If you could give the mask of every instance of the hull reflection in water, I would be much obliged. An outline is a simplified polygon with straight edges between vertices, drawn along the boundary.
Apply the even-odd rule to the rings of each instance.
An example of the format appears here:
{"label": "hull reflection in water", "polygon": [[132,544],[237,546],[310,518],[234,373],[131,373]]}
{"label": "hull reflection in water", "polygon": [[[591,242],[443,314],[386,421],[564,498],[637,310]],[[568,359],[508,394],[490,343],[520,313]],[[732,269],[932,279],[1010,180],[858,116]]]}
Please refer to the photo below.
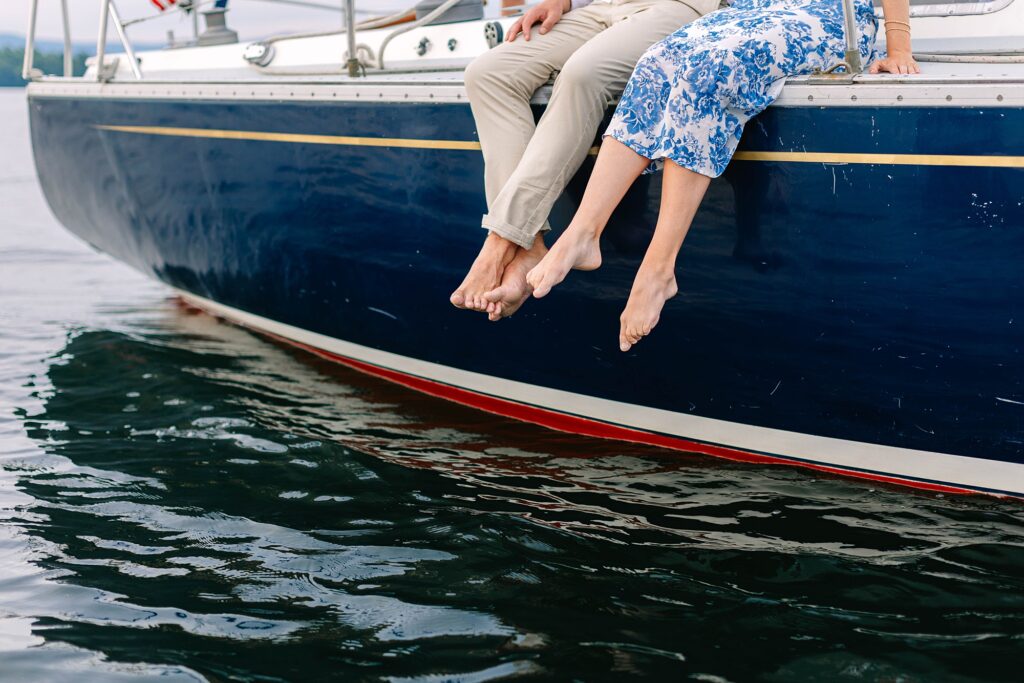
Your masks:
{"label": "hull reflection in water", "polygon": [[829,477],[807,486],[807,474],[786,468],[766,469],[607,441],[565,436],[447,404],[267,342],[209,317],[172,308],[163,330],[77,332],[50,366],[42,410],[21,417],[31,439],[47,452],[25,461],[17,476],[20,500],[12,527],[35,548],[4,611],[57,643],[97,645],[114,662],[144,662],[173,676],[381,679],[403,681],[430,671],[476,680],[534,674],[563,679],[705,676],[702,680],[828,680],[892,678],[970,680],[980,660],[994,680],[1011,678],[1018,666],[1013,639],[1024,629],[1022,527],[1015,503],[915,494]]}

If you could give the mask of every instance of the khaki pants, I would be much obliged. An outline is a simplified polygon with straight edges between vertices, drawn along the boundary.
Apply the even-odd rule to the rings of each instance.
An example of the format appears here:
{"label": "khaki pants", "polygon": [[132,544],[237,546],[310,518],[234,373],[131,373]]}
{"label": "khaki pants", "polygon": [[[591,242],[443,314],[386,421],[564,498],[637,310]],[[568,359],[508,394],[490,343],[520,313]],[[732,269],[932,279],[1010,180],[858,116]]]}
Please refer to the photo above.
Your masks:
{"label": "khaki pants", "polygon": [[[485,160],[485,187],[488,210],[482,221],[483,227],[527,249],[538,233],[547,228],[547,218],[554,203],[586,157],[607,108],[622,91],[636,63],[648,47],[707,12],[717,8],[720,0],[613,0],[609,3],[597,3],[566,13],[547,35],[540,35],[536,26],[529,42],[519,36],[511,43],[504,43],[475,59],[466,70],[465,82]],[[535,91],[557,73],[552,95],[540,122],[535,124],[530,102]]]}

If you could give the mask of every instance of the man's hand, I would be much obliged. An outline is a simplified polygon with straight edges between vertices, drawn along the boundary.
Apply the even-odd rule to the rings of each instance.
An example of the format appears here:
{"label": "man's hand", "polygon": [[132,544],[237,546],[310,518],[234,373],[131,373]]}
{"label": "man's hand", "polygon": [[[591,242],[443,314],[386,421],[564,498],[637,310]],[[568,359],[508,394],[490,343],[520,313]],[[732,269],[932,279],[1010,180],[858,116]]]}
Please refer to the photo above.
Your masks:
{"label": "man's hand", "polygon": [[531,7],[509,28],[506,38],[506,42],[512,42],[521,32],[525,40],[529,41],[531,36],[531,29],[535,24],[540,23],[539,34],[545,34],[554,26],[571,7],[571,0],[544,0],[538,4]]}

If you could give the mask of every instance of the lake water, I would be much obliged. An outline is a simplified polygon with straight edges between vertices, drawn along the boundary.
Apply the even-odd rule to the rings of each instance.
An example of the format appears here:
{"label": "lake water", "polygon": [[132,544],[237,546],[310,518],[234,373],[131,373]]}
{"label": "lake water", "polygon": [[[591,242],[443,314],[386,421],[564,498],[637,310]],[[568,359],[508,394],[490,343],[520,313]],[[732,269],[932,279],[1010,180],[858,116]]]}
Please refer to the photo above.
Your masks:
{"label": "lake water", "polygon": [[0,679],[7,681],[249,680],[442,681],[539,680],[850,681],[1019,681],[1024,663],[1024,505],[995,499],[927,494],[781,468],[742,465],[637,446],[567,436],[454,406],[347,370],[184,308],[161,286],[91,250],[63,231],[48,212],[34,176],[23,91],[0,91],[0,561]]}

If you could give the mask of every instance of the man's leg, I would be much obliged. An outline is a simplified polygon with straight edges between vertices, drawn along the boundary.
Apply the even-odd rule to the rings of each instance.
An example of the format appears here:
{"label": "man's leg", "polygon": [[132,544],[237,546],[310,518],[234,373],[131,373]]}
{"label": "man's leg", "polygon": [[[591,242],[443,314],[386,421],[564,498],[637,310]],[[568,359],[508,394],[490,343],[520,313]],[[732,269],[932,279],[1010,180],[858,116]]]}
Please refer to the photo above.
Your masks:
{"label": "man's leg", "polygon": [[[557,78],[551,100],[517,167],[496,197],[489,204],[490,210],[482,223],[492,234],[524,247],[523,256],[543,257],[543,250],[532,249],[535,237],[543,228],[554,203],[585,158],[595,139],[598,127],[608,107],[621,92],[639,58],[653,44],[699,16],[691,7],[675,0],[654,0],[620,6],[601,6],[605,12],[633,12],[596,36],[572,55]],[[516,309],[529,294],[529,285],[524,278],[520,281],[506,283],[486,294],[492,319],[501,317],[503,309]]]}
{"label": "man's leg", "polygon": [[[559,70],[576,50],[605,28],[600,12],[588,7],[568,13],[544,36],[535,30],[528,42],[521,36],[510,43],[504,43],[478,57],[465,71],[465,84],[476,124],[485,164],[485,193],[489,207],[519,163],[536,128],[530,102],[534,92]],[[459,307],[483,310],[487,304],[482,295],[499,284],[503,272],[517,250],[517,245],[493,234],[487,240],[463,283],[451,296],[452,303]]]}
{"label": "man's leg", "polygon": [[577,50],[567,61],[556,79],[552,97],[516,169],[492,202],[483,222],[484,227],[525,248],[531,247],[535,235],[541,230],[555,201],[584,160],[596,137],[599,125],[608,107],[622,91],[638,60],[651,45],[698,17],[697,12],[678,0],[652,0],[617,6],[602,6],[607,12],[637,10],[597,35]]}

